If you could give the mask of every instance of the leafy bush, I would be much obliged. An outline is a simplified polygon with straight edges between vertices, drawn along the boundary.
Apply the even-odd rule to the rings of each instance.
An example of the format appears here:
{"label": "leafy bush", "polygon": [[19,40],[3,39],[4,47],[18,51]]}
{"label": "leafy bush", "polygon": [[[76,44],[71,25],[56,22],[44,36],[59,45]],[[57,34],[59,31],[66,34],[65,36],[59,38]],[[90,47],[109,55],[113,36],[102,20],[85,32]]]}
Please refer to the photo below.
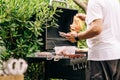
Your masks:
{"label": "leafy bush", "polygon": [[[51,10],[48,8],[48,4],[42,0],[8,0],[2,0],[0,4],[1,9],[0,16],[0,34],[2,43],[0,45],[6,47],[7,53],[8,56],[5,56],[5,60],[6,59],[10,57],[14,57],[18,58],[21,57],[25,58],[28,55],[38,50],[42,50],[41,46],[43,45],[41,36],[43,31],[43,28],[52,26],[53,25],[57,26],[56,25],[58,24],[55,24],[55,18],[53,16],[55,13],[55,8]],[[48,24],[49,21],[49,26]]]}
{"label": "leafy bush", "polygon": [[[0,2],[0,47],[0,59],[5,61],[6,60],[11,57],[18,58],[22,58],[26,59],[27,56],[30,55],[39,50],[42,51],[42,46],[43,44],[42,39],[41,35],[42,37],[43,28],[54,26],[58,27],[57,26],[57,24],[55,22],[56,20],[53,15],[55,14],[56,9],[55,7],[51,9],[49,7],[48,3],[47,3],[43,0],[3,0],[1,1]],[[30,66],[29,67],[27,72],[25,75],[25,80],[32,80],[38,80],[39,74],[37,77],[37,74],[35,79],[34,77],[32,77],[34,73],[36,74],[37,72],[36,71],[42,70],[41,69],[42,64],[35,64]],[[41,72],[41,76],[42,74],[44,72]]]}

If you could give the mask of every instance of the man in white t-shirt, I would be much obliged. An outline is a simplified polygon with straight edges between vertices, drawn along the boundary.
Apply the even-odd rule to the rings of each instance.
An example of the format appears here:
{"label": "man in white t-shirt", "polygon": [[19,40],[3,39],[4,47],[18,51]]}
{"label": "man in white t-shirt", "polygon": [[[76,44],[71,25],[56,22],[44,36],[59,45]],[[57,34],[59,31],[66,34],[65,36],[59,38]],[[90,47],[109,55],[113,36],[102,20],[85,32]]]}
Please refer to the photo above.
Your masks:
{"label": "man in white t-shirt", "polygon": [[74,32],[75,33],[70,32],[65,35],[68,40],[72,42],[76,42],[76,39],[83,40],[83,39],[87,39],[88,49],[89,47],[88,54],[88,60],[90,64],[89,66],[89,70],[90,76],[85,79],[90,80],[120,80],[120,32],[120,5],[119,0],[89,0],[88,3],[87,9],[87,13],[85,17],[85,15],[78,14],[75,16],[77,16],[83,20],[85,20],[87,25],[87,29],[85,31],[78,33],[78,34]]}

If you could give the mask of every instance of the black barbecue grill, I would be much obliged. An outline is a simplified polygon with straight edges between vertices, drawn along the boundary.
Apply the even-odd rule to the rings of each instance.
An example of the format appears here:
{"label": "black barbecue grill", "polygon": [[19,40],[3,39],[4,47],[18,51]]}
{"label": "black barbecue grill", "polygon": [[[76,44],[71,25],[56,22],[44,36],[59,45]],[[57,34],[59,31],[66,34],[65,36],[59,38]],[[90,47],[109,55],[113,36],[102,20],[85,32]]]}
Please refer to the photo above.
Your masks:
{"label": "black barbecue grill", "polygon": [[45,50],[54,50],[52,49],[56,46],[70,46],[71,45],[76,46],[76,43],[72,43],[67,40],[59,35],[59,32],[65,32],[66,33],[70,31],[70,28],[69,27],[71,23],[72,25],[73,17],[77,12],[78,14],[78,10],[71,9],[58,7],[57,8],[56,10],[59,11],[57,10],[62,10],[62,12],[56,12],[57,15],[58,15],[60,16],[55,16],[56,20],[57,19],[56,23],[59,25],[56,29],[56,27],[51,27],[45,28],[45,30],[43,34],[44,38],[44,44],[45,42],[44,49]]}
{"label": "black barbecue grill", "polygon": [[[73,16],[78,13],[78,10],[77,10],[66,8],[57,7],[57,10],[61,10],[64,12],[60,13],[62,12],[57,12],[55,13],[59,15],[59,17],[57,16],[54,17],[56,17],[58,21],[57,22],[59,26],[58,28],[53,27],[45,28],[44,31],[43,35],[44,43],[44,51],[46,51],[52,53],[52,56],[43,56],[32,57],[28,57],[28,63],[39,62],[37,63],[44,61],[45,63],[45,80],[50,80],[50,78],[56,78],[68,80],[85,80],[85,70],[87,65],[85,64],[87,64],[86,60],[87,56],[87,52],[77,52],[73,55],[71,56],[73,57],[67,56],[57,56],[57,61],[55,60],[56,58],[55,52],[53,48],[56,46],[77,46],[77,43],[72,43],[67,40],[64,38],[60,36],[59,35],[59,31],[61,32],[65,32],[65,33],[70,31],[70,27],[69,27],[73,20]],[[47,60],[49,57],[52,59]]]}

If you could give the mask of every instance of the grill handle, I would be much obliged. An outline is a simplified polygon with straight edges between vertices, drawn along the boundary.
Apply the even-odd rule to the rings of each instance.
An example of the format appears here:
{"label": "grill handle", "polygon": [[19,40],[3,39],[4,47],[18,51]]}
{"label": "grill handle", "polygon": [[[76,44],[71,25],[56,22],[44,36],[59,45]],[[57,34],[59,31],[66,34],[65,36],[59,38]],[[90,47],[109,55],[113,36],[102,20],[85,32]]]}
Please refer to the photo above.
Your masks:
{"label": "grill handle", "polygon": [[57,2],[64,3],[68,9],[69,7],[69,6],[65,0],[50,0],[49,5],[52,6],[52,2]]}

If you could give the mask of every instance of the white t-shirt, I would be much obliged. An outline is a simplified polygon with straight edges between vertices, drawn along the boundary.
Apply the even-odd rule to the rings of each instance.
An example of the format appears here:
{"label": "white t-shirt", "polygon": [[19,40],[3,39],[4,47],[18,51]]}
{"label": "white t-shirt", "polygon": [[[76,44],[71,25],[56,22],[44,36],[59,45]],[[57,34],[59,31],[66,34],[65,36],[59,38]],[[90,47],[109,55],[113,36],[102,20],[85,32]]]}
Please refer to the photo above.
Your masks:
{"label": "white t-shirt", "polygon": [[120,30],[120,5],[119,0],[89,0],[88,4],[86,20],[87,26],[87,28],[91,27],[89,25],[93,20],[98,19],[103,19],[103,28],[102,32],[98,36],[88,39],[87,38],[87,43],[89,48],[88,53],[88,60],[101,61],[105,60],[109,60],[120,59],[120,32],[119,34]]}

